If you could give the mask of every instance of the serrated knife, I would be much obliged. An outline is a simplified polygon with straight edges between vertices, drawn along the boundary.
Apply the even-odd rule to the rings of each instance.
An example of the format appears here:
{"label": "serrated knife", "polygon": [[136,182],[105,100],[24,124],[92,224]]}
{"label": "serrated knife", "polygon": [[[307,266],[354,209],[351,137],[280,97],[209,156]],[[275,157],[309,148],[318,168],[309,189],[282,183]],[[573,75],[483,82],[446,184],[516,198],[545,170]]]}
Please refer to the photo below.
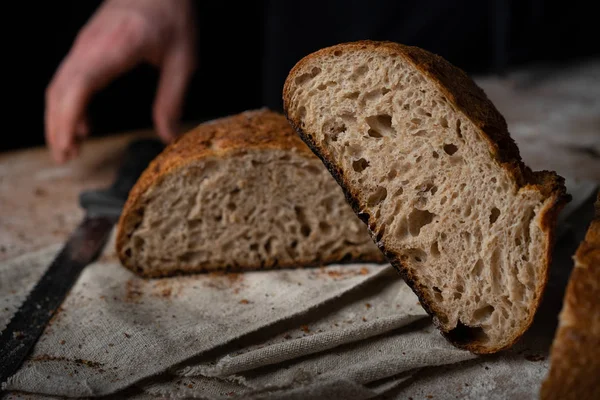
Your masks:
{"label": "serrated knife", "polygon": [[30,352],[57,309],[63,301],[85,267],[96,259],[103,249],[114,226],[117,222],[130,190],[146,167],[165,147],[160,141],[152,139],[140,139],[130,143],[125,151],[124,160],[118,171],[113,184],[107,188],[82,192],[79,197],[79,204],[85,211],[85,216],[15,314],[0,336],[0,385],[18,370]]}

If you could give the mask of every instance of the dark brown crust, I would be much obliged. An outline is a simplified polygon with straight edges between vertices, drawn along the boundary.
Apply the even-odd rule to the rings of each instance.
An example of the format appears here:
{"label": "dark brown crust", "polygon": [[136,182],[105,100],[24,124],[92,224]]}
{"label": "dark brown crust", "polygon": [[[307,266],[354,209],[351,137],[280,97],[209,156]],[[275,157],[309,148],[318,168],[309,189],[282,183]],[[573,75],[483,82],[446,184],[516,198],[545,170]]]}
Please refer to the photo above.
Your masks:
{"label": "dark brown crust", "polygon": [[[253,110],[202,124],[181,136],[153,160],[142,174],[131,191],[122,213],[117,227],[116,250],[122,264],[141,276],[148,277],[170,276],[177,274],[223,269],[221,265],[205,265],[203,269],[191,264],[179,271],[159,270],[149,272],[133,264],[130,258],[125,253],[124,248],[131,234],[142,219],[144,207],[143,196],[149,188],[156,185],[165,177],[183,168],[196,161],[211,158],[224,158],[255,149],[265,150],[270,149],[291,151],[311,159],[316,157],[298,137],[282,114],[264,108],[259,110]],[[337,262],[385,262],[385,258],[377,251],[368,254],[344,253],[335,254],[319,263],[312,260],[298,260],[292,265],[278,265],[275,259],[265,265],[248,265],[230,266],[227,270],[234,271],[271,268],[308,267]]]}
{"label": "dark brown crust", "polygon": [[301,138],[321,160],[342,188],[349,203],[355,212],[374,234],[376,221],[372,221],[369,215],[361,212],[358,193],[354,193],[341,168],[332,163],[327,157],[325,153],[302,128],[300,121],[292,110],[291,98],[294,78],[308,69],[312,62],[323,56],[329,57],[336,52],[367,51],[404,59],[433,82],[454,108],[459,111],[478,128],[481,136],[490,145],[490,153],[512,176],[518,187],[529,187],[539,191],[549,200],[545,209],[541,211],[542,219],[542,229],[547,235],[545,267],[536,295],[538,302],[532,305],[532,311],[522,330],[504,346],[485,346],[477,341],[453,336],[452,331],[444,331],[437,318],[436,302],[428,296],[416,278],[403,266],[399,255],[392,252],[374,237],[386,257],[416,294],[427,313],[431,315],[443,335],[455,346],[479,354],[494,353],[513,346],[529,327],[538,308],[546,285],[554,237],[556,219],[559,212],[570,199],[565,187],[563,178],[550,171],[533,172],[522,162],[518,148],[509,134],[505,120],[485,94],[465,72],[455,67],[442,58],[425,50],[392,42],[377,42],[368,40],[341,44],[322,49],[305,57],[296,64],[290,72],[283,88],[284,113]]}
{"label": "dark brown crust", "polygon": [[600,230],[600,190],[595,201],[595,216],[588,229],[585,238],[575,253],[575,267],[572,272],[564,296],[563,308],[559,317],[559,323],[551,351],[551,364],[549,372],[541,387],[540,396],[541,400],[562,399],[600,399]]}

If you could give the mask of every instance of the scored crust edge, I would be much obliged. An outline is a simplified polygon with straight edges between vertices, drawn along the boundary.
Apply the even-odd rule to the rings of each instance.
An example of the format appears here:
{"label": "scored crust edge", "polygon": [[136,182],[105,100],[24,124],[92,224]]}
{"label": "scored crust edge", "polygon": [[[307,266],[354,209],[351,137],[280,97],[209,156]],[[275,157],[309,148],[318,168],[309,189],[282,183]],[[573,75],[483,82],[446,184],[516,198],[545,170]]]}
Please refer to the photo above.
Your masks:
{"label": "scored crust edge", "polygon": [[415,278],[403,268],[398,255],[389,250],[380,242],[376,242],[390,263],[395,268],[417,296],[426,312],[431,316],[444,337],[456,347],[478,354],[490,354],[512,347],[522,336],[530,326],[542,300],[548,277],[548,270],[551,263],[557,216],[571,197],[566,191],[564,178],[552,171],[533,171],[523,163],[517,146],[508,131],[506,121],[481,88],[461,69],[452,65],[443,58],[420,48],[389,41],[360,40],[360,41],[342,43],[320,49],[302,58],[290,71],[285,81],[282,94],[284,114],[299,136],[320,159],[341,187],[348,202],[361,220],[368,226],[374,239],[375,235],[369,223],[370,215],[362,211],[356,194],[352,192],[341,169],[330,161],[322,154],[318,145],[303,131],[300,121],[290,114],[291,88],[295,77],[303,70],[304,66],[323,55],[330,55],[337,51],[371,50],[395,57],[401,57],[414,68],[431,80],[457,110],[473,123],[481,137],[488,143],[491,156],[510,173],[519,188],[529,187],[540,192],[550,200],[540,212],[542,230],[547,236],[545,255],[545,267],[536,292],[537,304],[532,304],[532,311],[523,325],[523,329],[504,346],[483,346],[476,342],[467,342],[462,338],[456,338],[451,334],[459,327],[445,332],[437,322],[435,300],[431,299],[420,287]]}
{"label": "scored crust edge", "polygon": [[[159,270],[147,271],[133,264],[130,257],[125,254],[125,246],[128,241],[128,235],[136,229],[143,216],[144,209],[143,196],[150,188],[159,184],[166,177],[194,162],[211,158],[217,160],[244,153],[249,150],[287,150],[308,158],[315,158],[314,154],[297,136],[283,114],[265,107],[222,117],[201,123],[178,137],[163,150],[148,166],[142,173],[130,192],[117,224],[115,247],[117,255],[122,265],[138,275],[147,278],[155,278],[194,273],[211,272],[235,272],[265,269],[262,265],[222,268],[216,264],[208,264],[202,268],[193,268],[193,270],[169,271]],[[316,261],[305,259],[298,259],[291,263],[279,263],[266,269],[297,268],[317,267],[329,263],[374,263],[378,264],[388,262],[376,248],[374,252],[360,253],[355,251],[333,254],[329,258]]]}
{"label": "scored crust edge", "polygon": [[597,191],[594,216],[586,232],[584,239],[579,245],[574,256],[574,267],[570,274],[563,298],[563,304],[559,317],[559,322],[550,351],[550,368],[540,388],[540,399],[545,400],[564,398],[582,399],[587,398],[600,398],[600,386],[597,379],[600,373],[600,312],[598,308],[600,304],[600,190]]}

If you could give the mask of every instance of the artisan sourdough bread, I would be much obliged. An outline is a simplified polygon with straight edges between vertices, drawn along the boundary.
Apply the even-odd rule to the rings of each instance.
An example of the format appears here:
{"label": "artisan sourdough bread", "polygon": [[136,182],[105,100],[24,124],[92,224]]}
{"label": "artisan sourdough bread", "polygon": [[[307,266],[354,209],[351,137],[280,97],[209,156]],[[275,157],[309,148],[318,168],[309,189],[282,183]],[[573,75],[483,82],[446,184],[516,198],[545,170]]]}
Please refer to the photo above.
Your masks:
{"label": "artisan sourdough bread", "polygon": [[117,235],[117,252],[123,264],[142,276],[153,277],[201,271],[315,266],[331,263],[355,261],[385,262],[385,258],[370,238],[368,231],[346,202],[342,191],[320,161],[297,136],[283,115],[266,109],[250,111],[202,124],[169,146],[152,162],[131,191],[120,220]]}
{"label": "artisan sourdough bread", "polygon": [[388,42],[362,41],[342,44],[320,50],[302,59],[289,73],[283,91],[285,114],[302,138],[322,161],[341,186],[354,210],[368,226],[373,239],[415,292],[442,332],[456,346],[478,353],[492,353],[511,346],[529,326],[538,307],[547,279],[556,215],[568,199],[562,178],[551,172],[533,172],[522,163],[518,149],[508,133],[505,121],[483,92],[465,73],[439,57],[421,49]]}
{"label": "artisan sourdough bread", "polygon": [[574,266],[565,293],[562,311],[559,316],[559,323],[552,346],[550,359],[551,365],[550,370],[542,386],[540,396],[542,400],[562,399],[569,400],[600,399],[600,234],[600,192],[598,192],[595,205],[595,217],[589,227],[584,240],[576,251],[574,258]]}

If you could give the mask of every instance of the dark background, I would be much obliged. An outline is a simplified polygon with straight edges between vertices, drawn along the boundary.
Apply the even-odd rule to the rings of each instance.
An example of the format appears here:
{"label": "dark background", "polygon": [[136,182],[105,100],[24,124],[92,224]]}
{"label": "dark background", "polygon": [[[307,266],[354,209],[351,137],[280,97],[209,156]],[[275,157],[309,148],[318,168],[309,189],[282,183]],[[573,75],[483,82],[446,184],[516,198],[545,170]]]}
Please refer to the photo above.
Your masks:
{"label": "dark background", "polygon": [[[506,0],[348,1],[200,1],[196,3],[199,28],[199,67],[188,90],[183,119],[194,122],[264,106],[279,109],[281,88],[288,71],[301,57],[322,47],[345,41],[364,39],[391,40],[421,47],[441,55],[470,74],[499,73],[523,65],[544,62],[564,64],[599,55],[597,20],[589,1],[576,0],[565,2],[532,0],[514,1]],[[67,53],[80,28],[84,25],[101,2],[97,0],[58,0],[50,2],[22,1],[5,8],[4,14],[4,125],[0,151],[44,144],[43,134],[44,92],[58,65]],[[89,111],[93,137],[129,130],[152,127],[151,111],[158,75],[156,70],[146,66],[141,66],[118,79],[93,98]]]}

